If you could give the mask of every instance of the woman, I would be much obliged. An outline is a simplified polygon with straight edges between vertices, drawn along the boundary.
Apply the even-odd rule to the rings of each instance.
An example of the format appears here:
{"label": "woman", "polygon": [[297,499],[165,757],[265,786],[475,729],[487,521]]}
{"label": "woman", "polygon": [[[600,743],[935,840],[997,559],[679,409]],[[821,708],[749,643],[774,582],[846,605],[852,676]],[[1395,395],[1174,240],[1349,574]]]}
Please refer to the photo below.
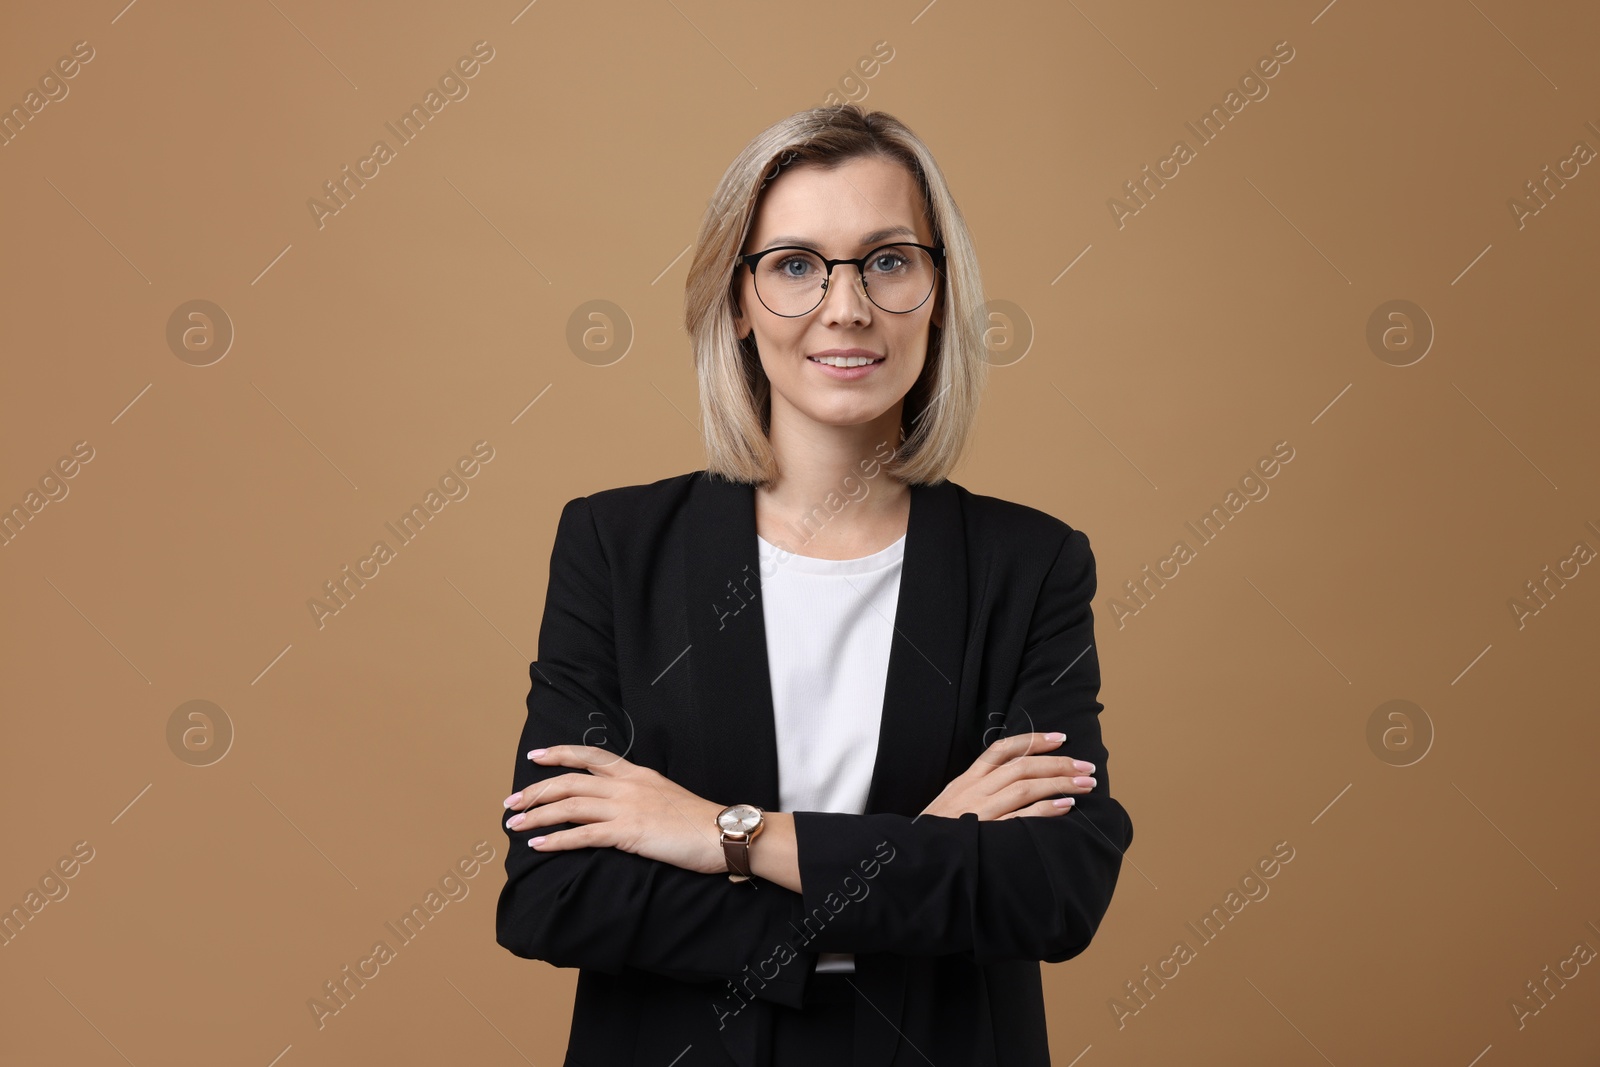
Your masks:
{"label": "woman", "polygon": [[580,969],[566,1065],[950,1064],[1025,1067],[1050,1063],[1039,965],[1082,953],[1107,909],[1132,831],[1128,814],[1109,793],[1091,612],[1096,570],[1086,535],[1034,508],[972,493],[948,480],[975,417],[985,369],[981,280],[964,221],[927,147],[894,117],[848,105],[801,112],[764,131],[732,162],[707,210],[686,287],[686,324],[694,348],[709,461],[706,470],[570,500],[560,517],[506,826],[511,838],[496,939],[516,955]]}

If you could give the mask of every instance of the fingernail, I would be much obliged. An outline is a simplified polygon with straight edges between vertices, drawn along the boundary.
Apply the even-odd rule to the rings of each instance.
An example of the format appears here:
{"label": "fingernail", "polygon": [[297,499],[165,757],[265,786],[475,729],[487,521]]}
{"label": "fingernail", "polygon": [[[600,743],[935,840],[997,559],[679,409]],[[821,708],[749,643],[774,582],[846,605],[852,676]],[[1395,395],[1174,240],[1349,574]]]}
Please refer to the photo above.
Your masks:
{"label": "fingernail", "polygon": [[1073,782],[1076,786],[1093,788],[1097,783],[1093,777],[1081,776],[1073,778]]}
{"label": "fingernail", "polygon": [[512,795],[506,798],[503,802],[503,806],[510,807],[519,797],[521,793],[513,793]]}
{"label": "fingernail", "polygon": [[530,847],[536,847],[543,843],[546,839],[545,837],[541,836],[530,839],[529,844]]}
{"label": "fingernail", "polygon": [[1069,797],[1064,798],[1058,798],[1053,801],[1054,806],[1059,807],[1071,807],[1075,802],[1075,798]]}
{"label": "fingernail", "polygon": [[529,759],[536,759],[544,755],[548,750],[544,748],[540,748],[531,751],[527,754]]}
{"label": "fingernail", "polygon": [[1074,760],[1075,769],[1086,774],[1093,774],[1096,768],[1092,763],[1082,761]]}
{"label": "fingernail", "polygon": [[1056,732],[1050,732],[1045,735],[1046,740],[1054,742],[1060,742],[1065,740],[1065,736],[1064,733]]}
{"label": "fingernail", "polygon": [[518,813],[507,820],[505,825],[509,828],[515,828],[521,821],[523,817],[523,813]]}

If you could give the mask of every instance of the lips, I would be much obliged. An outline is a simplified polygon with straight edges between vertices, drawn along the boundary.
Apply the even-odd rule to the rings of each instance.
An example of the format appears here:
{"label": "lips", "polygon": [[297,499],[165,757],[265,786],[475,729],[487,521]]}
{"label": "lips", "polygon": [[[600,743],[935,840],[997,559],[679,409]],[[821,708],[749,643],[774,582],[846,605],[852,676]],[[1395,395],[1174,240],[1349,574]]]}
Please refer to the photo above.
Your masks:
{"label": "lips", "polygon": [[[806,357],[808,361],[816,365],[819,372],[827,378],[839,382],[858,382],[868,379],[875,374],[879,366],[886,361],[886,357],[864,350],[839,350]],[[826,358],[861,359],[870,359],[871,361],[848,366],[839,366],[822,361]]]}
{"label": "lips", "polygon": [[[864,364],[858,364],[858,366],[868,366],[883,362],[886,357],[877,357]],[[824,360],[814,356],[805,357],[810,361],[817,362],[827,366],[837,366],[834,364],[825,362]],[[845,358],[862,358],[860,357],[842,357]],[[849,368],[840,368],[843,369],[851,369]]]}

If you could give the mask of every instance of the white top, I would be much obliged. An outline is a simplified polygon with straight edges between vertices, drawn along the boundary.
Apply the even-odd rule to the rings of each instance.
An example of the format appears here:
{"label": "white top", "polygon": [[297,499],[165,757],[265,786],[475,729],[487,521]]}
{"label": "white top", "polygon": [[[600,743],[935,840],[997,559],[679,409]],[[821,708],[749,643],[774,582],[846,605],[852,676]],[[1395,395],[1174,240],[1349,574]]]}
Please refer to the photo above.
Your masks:
{"label": "white top", "polygon": [[[869,556],[848,560],[828,560],[791,554],[758,536],[761,588],[779,759],[780,810],[864,813],[875,762],[906,537]],[[816,971],[855,971],[853,953],[820,953]]]}

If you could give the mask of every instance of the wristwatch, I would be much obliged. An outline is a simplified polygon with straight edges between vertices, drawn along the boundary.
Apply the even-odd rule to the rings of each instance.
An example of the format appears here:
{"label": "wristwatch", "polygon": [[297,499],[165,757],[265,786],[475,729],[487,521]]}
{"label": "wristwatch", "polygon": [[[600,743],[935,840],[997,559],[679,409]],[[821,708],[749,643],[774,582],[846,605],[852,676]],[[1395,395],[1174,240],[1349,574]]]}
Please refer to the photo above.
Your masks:
{"label": "wristwatch", "polygon": [[764,814],[761,808],[748,804],[734,804],[723,809],[715,818],[727,863],[730,881],[741,882],[748,880],[752,873],[750,862],[750,844],[764,827]]}

